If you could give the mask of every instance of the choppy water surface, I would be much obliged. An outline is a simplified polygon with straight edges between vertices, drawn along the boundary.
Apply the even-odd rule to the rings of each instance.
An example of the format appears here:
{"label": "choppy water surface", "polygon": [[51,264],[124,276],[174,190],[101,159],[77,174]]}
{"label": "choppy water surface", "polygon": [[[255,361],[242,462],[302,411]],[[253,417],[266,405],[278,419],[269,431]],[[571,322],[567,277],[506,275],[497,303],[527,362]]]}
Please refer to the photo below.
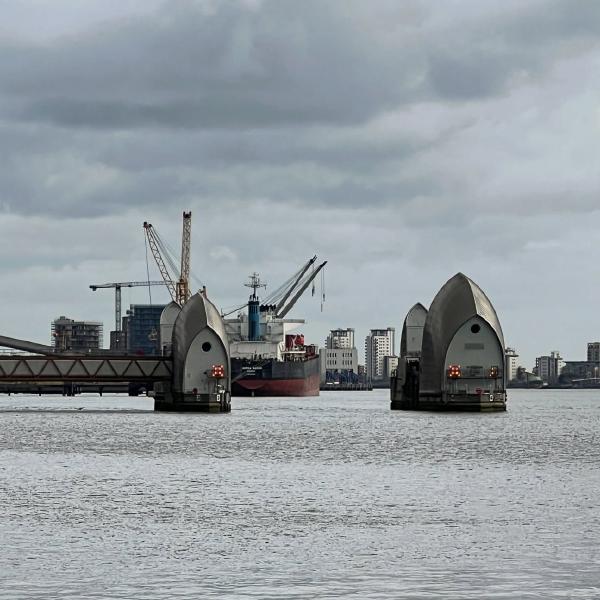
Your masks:
{"label": "choppy water surface", "polygon": [[81,397],[74,398],[0,397],[0,598],[600,598],[600,391],[512,391],[507,414],[436,414],[389,411],[387,391],[359,393],[325,393],[314,399],[235,399],[231,415],[154,414],[149,399]]}

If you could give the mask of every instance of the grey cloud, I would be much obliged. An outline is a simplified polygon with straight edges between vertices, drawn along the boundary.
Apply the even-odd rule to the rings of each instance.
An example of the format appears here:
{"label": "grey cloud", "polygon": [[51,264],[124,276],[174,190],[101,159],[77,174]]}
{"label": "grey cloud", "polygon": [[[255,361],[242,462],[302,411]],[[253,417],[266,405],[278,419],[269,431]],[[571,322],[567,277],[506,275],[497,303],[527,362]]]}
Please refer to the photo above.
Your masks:
{"label": "grey cloud", "polygon": [[514,67],[516,63],[507,60],[507,56],[473,54],[472,48],[464,47],[461,52],[453,50],[445,54],[441,52],[432,55],[429,62],[429,76],[432,88],[440,96],[452,100],[466,100],[474,98],[493,96],[504,92],[510,72]]}
{"label": "grey cloud", "polygon": [[[62,39],[45,47],[5,47],[0,65],[4,93],[16,95],[26,100],[22,118],[46,120],[68,126],[88,125],[115,128],[159,125],[196,127],[259,126],[269,123],[319,121],[344,122],[364,119],[390,101],[389,96],[402,87],[403,70],[410,70],[409,57],[387,56],[380,43],[374,46],[366,34],[336,11],[329,10],[320,3],[268,3],[263,10],[254,11],[232,2],[219,3],[215,13],[209,15],[188,1],[171,13],[167,8],[152,17],[133,19],[73,38]],[[387,74],[394,73],[394,77],[380,77],[379,69],[385,62]]]}
{"label": "grey cloud", "polygon": [[549,42],[562,44],[566,44],[578,39],[584,42],[593,42],[598,43],[600,36],[600,4],[591,0],[550,0],[537,5],[532,11],[525,10],[517,16],[506,18],[505,29],[508,40],[530,47],[536,45]]}
{"label": "grey cloud", "polygon": [[[18,119],[57,123],[61,126],[124,129],[161,127],[174,128],[248,128],[315,123],[343,124],[363,122],[392,107],[427,99],[460,99],[494,95],[504,91],[516,72],[523,69],[534,72],[556,59],[555,42],[592,34],[593,9],[587,9],[588,19],[569,17],[561,30],[559,15],[569,15],[566,2],[556,2],[547,8],[523,9],[494,23],[483,20],[462,28],[458,8],[454,23],[439,30],[424,18],[426,3],[421,3],[417,22],[410,12],[383,2],[367,12],[361,2],[297,2],[279,0],[261,2],[255,9],[236,2],[218,2],[210,13],[202,3],[190,2],[166,3],[159,13],[122,19],[71,37],[63,37],[40,46],[4,43],[0,60],[0,78],[3,94],[19,98]],[[522,23],[535,24],[538,18],[537,48],[532,48],[532,37]]]}
{"label": "grey cloud", "polygon": [[600,45],[600,4],[586,0],[553,0],[549,2],[529,2],[500,14],[493,12],[489,19],[481,19],[465,26],[463,32],[456,29],[456,22],[440,31],[429,52],[428,69],[428,81],[431,88],[439,97],[455,100],[495,96],[507,93],[511,87],[518,84],[519,78],[523,73],[536,77],[551,68],[556,61],[572,53],[587,52]]}

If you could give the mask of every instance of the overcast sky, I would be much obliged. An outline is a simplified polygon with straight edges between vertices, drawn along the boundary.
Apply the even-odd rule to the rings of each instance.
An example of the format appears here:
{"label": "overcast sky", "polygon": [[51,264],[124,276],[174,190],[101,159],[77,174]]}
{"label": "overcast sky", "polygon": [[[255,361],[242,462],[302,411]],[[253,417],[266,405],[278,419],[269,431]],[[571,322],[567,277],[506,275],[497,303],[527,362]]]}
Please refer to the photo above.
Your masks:
{"label": "overcast sky", "polygon": [[[325,307],[308,294],[290,315],[307,319],[306,336],[321,345],[330,327],[355,327],[361,349],[368,328],[395,326],[399,334],[406,311],[419,300],[428,306],[440,286],[458,270],[470,275],[487,293],[498,311],[507,343],[514,345],[528,368],[536,356],[558,349],[567,360],[585,359],[586,342],[600,339],[600,3],[596,0],[428,0],[270,0],[222,1],[183,0],[0,0],[0,242],[3,310],[0,317],[0,333],[48,343],[50,321],[59,315],[105,322],[106,338],[113,325],[113,291],[90,292],[89,283],[146,279],[143,220],[151,221],[172,247],[179,245],[182,209],[193,210],[192,269],[219,307],[231,307],[247,299],[246,276],[257,269],[273,290],[314,253],[327,260]],[[147,288],[124,292],[124,302],[148,302]],[[154,288],[152,301],[167,300],[164,292]]]}

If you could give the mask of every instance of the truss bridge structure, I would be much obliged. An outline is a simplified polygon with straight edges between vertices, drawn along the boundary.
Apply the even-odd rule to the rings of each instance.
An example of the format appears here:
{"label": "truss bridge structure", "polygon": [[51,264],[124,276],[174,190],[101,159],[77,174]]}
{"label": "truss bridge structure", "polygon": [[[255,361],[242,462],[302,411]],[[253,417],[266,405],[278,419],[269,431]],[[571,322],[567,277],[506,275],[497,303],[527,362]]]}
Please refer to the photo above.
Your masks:
{"label": "truss bridge structure", "polygon": [[169,381],[172,377],[172,360],[166,357],[137,357],[125,356],[111,357],[10,355],[0,357],[0,382],[22,383],[33,382],[37,384],[70,382],[77,383],[153,383],[161,381]]}

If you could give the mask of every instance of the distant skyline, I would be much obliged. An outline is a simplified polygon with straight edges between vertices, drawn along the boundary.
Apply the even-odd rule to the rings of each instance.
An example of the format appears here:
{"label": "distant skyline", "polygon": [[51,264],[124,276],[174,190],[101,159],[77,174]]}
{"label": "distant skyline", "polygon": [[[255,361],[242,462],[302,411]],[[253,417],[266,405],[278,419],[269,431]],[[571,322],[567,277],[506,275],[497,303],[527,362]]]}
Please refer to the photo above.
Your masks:
{"label": "distant skyline", "polygon": [[[498,311],[508,345],[516,349],[524,366],[531,369],[536,357],[558,349],[566,360],[585,359],[587,342],[600,340],[600,154],[597,141],[600,130],[600,3],[586,0],[421,1],[303,0],[164,0],[53,0],[51,11],[43,0],[0,0],[0,274],[2,282],[0,333],[48,343],[51,321],[60,315],[103,322],[107,333],[113,326],[113,292],[90,291],[90,283],[146,279],[143,220],[151,221],[173,248],[179,245],[181,211],[193,210],[192,269],[219,307],[233,307],[247,300],[246,277],[257,270],[272,291],[314,253],[327,263],[325,308],[308,293],[289,316],[307,319],[306,339],[321,346],[330,328],[355,327],[358,348],[370,328],[393,326],[399,333],[405,314],[416,301],[428,306],[443,283],[460,270],[483,287]],[[147,290],[124,290],[123,304],[148,301]],[[153,301],[168,301],[165,290],[152,288]]]}

